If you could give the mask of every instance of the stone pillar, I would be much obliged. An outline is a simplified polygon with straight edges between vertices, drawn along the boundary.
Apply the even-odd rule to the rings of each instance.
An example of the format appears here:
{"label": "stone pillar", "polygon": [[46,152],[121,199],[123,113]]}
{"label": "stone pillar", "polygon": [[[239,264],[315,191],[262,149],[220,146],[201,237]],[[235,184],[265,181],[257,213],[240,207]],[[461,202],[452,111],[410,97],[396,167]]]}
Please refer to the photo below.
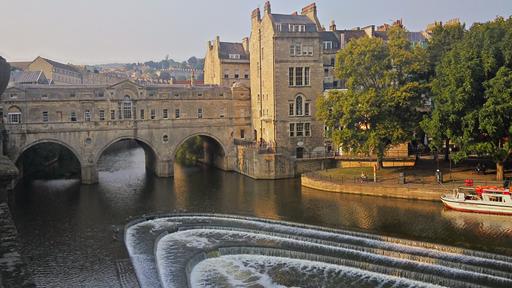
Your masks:
{"label": "stone pillar", "polygon": [[154,172],[157,177],[167,178],[169,177],[173,177],[174,175],[173,168],[174,162],[171,160],[162,160],[158,159],[160,160],[155,161],[155,168],[153,172]]}
{"label": "stone pillar", "polygon": [[81,180],[82,184],[91,185],[89,184],[94,184],[98,183],[98,172],[96,164],[89,164],[87,165],[82,165],[81,168]]}

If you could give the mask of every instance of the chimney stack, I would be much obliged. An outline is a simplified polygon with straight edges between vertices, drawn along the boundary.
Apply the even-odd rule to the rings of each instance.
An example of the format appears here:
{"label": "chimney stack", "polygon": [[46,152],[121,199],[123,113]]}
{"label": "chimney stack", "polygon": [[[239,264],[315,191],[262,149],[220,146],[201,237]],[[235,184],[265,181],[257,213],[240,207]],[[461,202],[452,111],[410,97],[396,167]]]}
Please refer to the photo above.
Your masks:
{"label": "chimney stack", "polygon": [[245,54],[249,54],[249,39],[248,37],[244,37],[242,40],[242,44],[245,52],[247,53]]}
{"label": "chimney stack", "polygon": [[252,20],[260,21],[261,19],[260,9],[258,8],[257,8],[253,10],[251,16]]}
{"label": "chimney stack", "polygon": [[270,1],[266,1],[264,5],[264,15],[272,14],[271,13],[271,6]]}
{"label": "chimney stack", "polygon": [[312,3],[302,8],[301,15],[303,15],[307,17],[316,24],[317,30],[319,31],[323,31],[323,29],[318,19],[317,14],[317,10],[316,3]]}
{"label": "chimney stack", "polygon": [[336,31],[337,29],[336,30],[336,25],[334,20],[332,20],[329,29],[330,27],[330,31]]}

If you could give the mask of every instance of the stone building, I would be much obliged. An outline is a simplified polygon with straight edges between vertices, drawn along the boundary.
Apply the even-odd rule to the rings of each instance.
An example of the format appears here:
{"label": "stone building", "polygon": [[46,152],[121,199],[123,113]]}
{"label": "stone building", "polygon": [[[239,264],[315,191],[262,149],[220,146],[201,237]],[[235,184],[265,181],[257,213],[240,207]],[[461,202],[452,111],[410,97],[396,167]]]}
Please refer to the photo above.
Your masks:
{"label": "stone building", "polygon": [[82,76],[80,71],[76,68],[70,65],[63,64],[58,62],[41,57],[37,57],[28,67],[28,71],[43,71],[44,75],[52,82],[55,84],[82,84]]}
{"label": "stone building", "polygon": [[323,124],[315,119],[315,104],[317,97],[321,96],[323,91],[323,53],[321,45],[321,34],[322,28],[319,23],[315,4],[309,5],[302,9],[301,15],[295,14],[289,15],[272,13],[270,2],[265,2],[263,16],[258,8],[252,12],[252,25],[249,49],[250,53],[251,73],[251,100],[253,132],[253,137],[263,145],[274,147],[278,152],[290,155],[295,158],[302,158],[306,155],[324,152]]}
{"label": "stone building", "polygon": [[221,42],[219,37],[217,36],[215,40],[208,42],[207,51],[205,58],[204,75],[205,84],[220,85],[220,86],[229,87],[238,82],[249,87],[250,85],[249,43],[248,38],[244,38],[241,43]]}

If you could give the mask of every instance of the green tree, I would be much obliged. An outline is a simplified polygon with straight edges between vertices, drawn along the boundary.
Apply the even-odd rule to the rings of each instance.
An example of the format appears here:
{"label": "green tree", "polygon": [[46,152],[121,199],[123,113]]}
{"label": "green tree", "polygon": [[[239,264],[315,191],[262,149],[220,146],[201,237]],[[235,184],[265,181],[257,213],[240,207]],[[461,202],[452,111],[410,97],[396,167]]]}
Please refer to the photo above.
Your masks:
{"label": "green tree", "polygon": [[512,68],[512,19],[497,18],[493,21],[482,24],[475,24],[453,48],[443,56],[441,61],[436,70],[436,74],[432,84],[434,110],[430,119],[425,121],[430,127],[430,131],[438,141],[444,137],[450,139],[461,149],[452,156],[456,162],[475,153],[484,154],[493,158],[497,165],[497,180],[503,179],[503,162],[509,157],[505,151],[508,146],[509,128],[510,123],[497,124],[501,121],[511,121],[505,114],[499,114],[501,110],[496,110],[501,100],[506,99],[509,70],[504,68]]}
{"label": "green tree", "polygon": [[[428,78],[432,81],[436,75],[435,70],[439,66],[444,55],[450,51],[463,37],[465,32],[465,28],[463,24],[457,23],[446,25],[437,25],[432,29],[431,37],[428,42],[427,51],[429,66]],[[446,113],[440,113],[436,109],[430,116],[432,117],[427,117],[419,124],[422,128],[432,139],[429,146],[436,151],[441,151],[443,147],[443,141],[446,148],[445,151],[445,160],[449,160],[449,146],[450,140],[449,138],[440,127],[442,124],[450,123],[442,117],[448,114]],[[431,92],[428,96],[432,96]]]}
{"label": "green tree", "polygon": [[376,153],[379,168],[382,164],[385,151],[392,145],[399,144],[411,139],[419,121],[419,114],[416,110],[420,105],[425,88],[424,78],[427,71],[426,51],[420,47],[413,47],[407,39],[406,31],[398,26],[389,29],[387,43],[379,38],[362,38],[350,42],[345,49],[338,52],[336,70],[340,79],[344,79],[347,84],[347,91],[331,91],[325,97],[321,97],[317,104],[319,119],[324,120],[328,129],[328,134],[335,143],[358,153],[372,154]]}

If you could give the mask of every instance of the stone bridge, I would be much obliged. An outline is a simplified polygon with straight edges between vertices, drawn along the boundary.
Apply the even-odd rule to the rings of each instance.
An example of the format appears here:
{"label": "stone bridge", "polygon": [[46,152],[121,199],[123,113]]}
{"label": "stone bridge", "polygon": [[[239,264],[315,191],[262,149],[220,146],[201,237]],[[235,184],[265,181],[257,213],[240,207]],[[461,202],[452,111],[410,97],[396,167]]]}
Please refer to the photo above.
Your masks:
{"label": "stone bridge", "polygon": [[103,152],[114,143],[125,140],[136,140],[146,151],[146,167],[160,177],[169,177],[173,175],[173,165],[177,150],[187,139],[198,135],[207,137],[217,148],[208,152],[210,162],[225,170],[236,170],[236,151],[234,140],[248,138],[252,133],[250,115],[250,90],[242,85],[235,85],[231,88],[211,86],[179,85],[163,85],[141,86],[129,81],[124,81],[111,86],[101,85],[62,86],[54,85],[25,85],[8,88],[1,97],[2,115],[7,136],[4,140],[4,152],[13,162],[18,162],[22,154],[30,148],[41,143],[57,143],[69,149],[80,163],[82,182],[86,184],[92,184],[98,181],[97,163]]}

